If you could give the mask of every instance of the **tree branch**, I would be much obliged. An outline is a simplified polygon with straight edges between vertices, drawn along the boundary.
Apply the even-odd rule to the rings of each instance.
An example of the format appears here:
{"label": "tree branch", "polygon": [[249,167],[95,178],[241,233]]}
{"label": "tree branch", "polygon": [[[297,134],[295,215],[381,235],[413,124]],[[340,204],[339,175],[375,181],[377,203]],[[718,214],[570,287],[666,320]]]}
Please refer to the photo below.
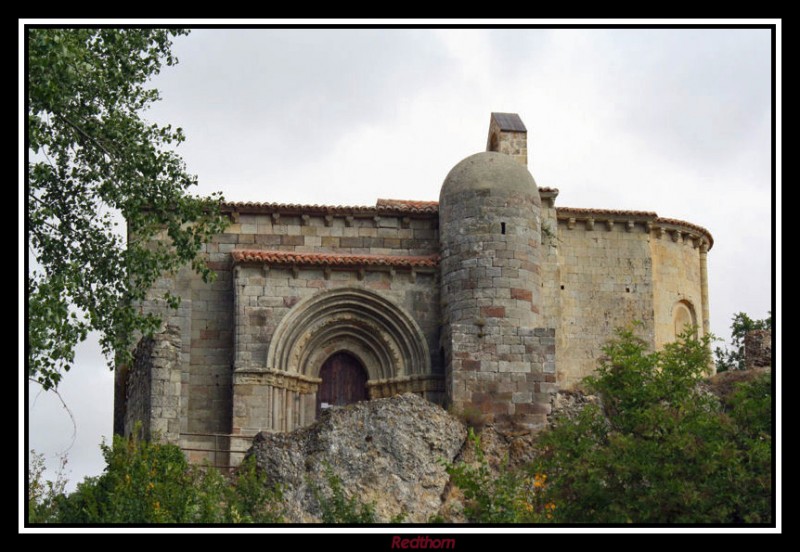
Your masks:
{"label": "tree branch", "polygon": [[77,124],[65,116],[59,113],[54,113],[54,115],[60,119],[97,147],[106,155],[113,160],[116,156],[110,152],[107,148],[94,137],[89,134],[85,131]]}

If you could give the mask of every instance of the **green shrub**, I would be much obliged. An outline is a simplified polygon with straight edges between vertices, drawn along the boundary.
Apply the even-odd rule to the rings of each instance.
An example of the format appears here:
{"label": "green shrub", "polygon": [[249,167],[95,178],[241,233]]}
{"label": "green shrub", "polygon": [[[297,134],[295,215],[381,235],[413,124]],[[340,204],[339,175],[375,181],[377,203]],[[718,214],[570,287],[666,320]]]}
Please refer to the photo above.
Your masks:
{"label": "green shrub", "polygon": [[374,503],[362,503],[356,496],[346,497],[342,481],[334,472],[330,465],[325,465],[325,477],[327,484],[327,489],[323,489],[316,485],[310,484],[313,494],[319,505],[321,512],[321,519],[323,523],[369,524],[377,522]]}
{"label": "green shrub", "polygon": [[544,499],[543,489],[546,485],[546,475],[541,473],[527,474],[523,471],[509,469],[506,461],[495,472],[491,469],[481,446],[480,437],[469,427],[468,440],[474,446],[476,461],[472,463],[462,462],[446,466],[452,482],[462,490],[465,500],[463,512],[468,522],[481,523],[536,523],[550,521],[554,505]]}
{"label": "green shrub", "polygon": [[229,491],[227,501],[229,516],[228,522],[265,523],[282,523],[284,514],[283,501],[281,489],[268,484],[266,472],[257,468],[255,456],[248,456],[236,470],[232,485],[225,488]]}
{"label": "green shrub", "polygon": [[605,410],[590,404],[574,420],[561,420],[552,431],[543,434],[538,444],[539,454],[529,471],[548,474],[548,484],[544,492],[548,502],[557,505],[554,511],[555,521],[599,523],[769,523],[771,519],[771,385],[763,380],[744,384],[726,406],[712,395],[700,392],[698,385],[709,365],[709,338],[695,339],[691,330],[659,352],[652,352],[629,330],[622,330],[604,349],[605,355],[596,375],[588,380],[590,388],[601,395]]}
{"label": "green shrub", "polygon": [[183,453],[177,446],[115,436],[112,445],[101,445],[107,466],[103,474],[80,482],[75,492],[65,496],[62,485],[59,492],[53,492],[51,483],[42,483],[40,463],[33,462],[29,482],[30,488],[29,523],[80,523],[95,524],[118,523],[144,524],[153,523],[276,523],[282,520],[281,492],[267,483],[265,474],[256,468],[254,458],[247,459],[229,479],[211,466],[190,466]]}
{"label": "green shrub", "polygon": [[27,491],[27,513],[29,523],[47,523],[53,521],[57,515],[58,502],[63,496],[67,481],[64,473],[67,461],[66,456],[61,456],[55,480],[48,480],[44,479],[45,465],[45,456],[31,449],[29,457]]}
{"label": "green shrub", "polygon": [[629,329],[623,329],[604,348],[605,357],[594,376],[585,381],[588,389],[601,395],[602,405],[588,404],[574,417],[558,419],[554,428],[539,435],[535,460],[522,470],[509,470],[505,465],[493,473],[482,453],[480,439],[470,432],[478,460],[473,464],[459,463],[448,467],[452,482],[465,493],[464,514],[470,522],[503,523],[542,523],[546,522],[619,524],[632,523],[771,523],[772,466],[772,387],[769,375],[742,384],[722,402],[699,385],[710,365],[710,337],[695,339],[693,328],[662,350],[654,353]]}
{"label": "green shrub", "polygon": [[195,490],[191,480],[189,466],[181,450],[174,445],[162,445],[132,438],[128,439],[115,436],[112,445],[101,445],[107,466],[102,476],[85,479],[60,505],[60,521],[71,523],[182,523],[190,521]]}

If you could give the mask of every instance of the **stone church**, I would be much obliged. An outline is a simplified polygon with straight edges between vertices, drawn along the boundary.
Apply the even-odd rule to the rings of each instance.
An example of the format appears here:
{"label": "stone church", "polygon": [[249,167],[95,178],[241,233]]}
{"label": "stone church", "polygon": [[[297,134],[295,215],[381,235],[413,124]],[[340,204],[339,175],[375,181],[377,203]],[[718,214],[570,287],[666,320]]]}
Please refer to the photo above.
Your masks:
{"label": "stone church", "polygon": [[[373,207],[230,202],[223,207],[232,224],[203,250],[218,279],[208,285],[189,269],[161,279],[152,292],[155,298],[168,289],[182,298],[178,311],[164,312],[165,331],[139,343],[133,366],[117,368],[115,391],[115,433],[127,434],[140,421],[144,432],[180,445],[193,461],[209,460],[217,465],[237,465],[252,436],[261,431],[285,432],[311,424],[329,406],[412,392],[463,413],[478,412],[487,421],[535,431],[545,425],[554,391],[572,386],[595,369],[602,345],[618,326],[641,320],[645,337],[656,348],[672,340],[690,323],[701,335],[710,331],[706,256],[714,241],[708,231],[698,225],[658,216],[656,212],[556,207],[558,189],[538,187],[527,168],[527,129],[517,114],[491,113],[486,151],[462,159],[444,179],[438,202],[379,199]],[[144,310],[156,310],[155,302],[143,305]]]}

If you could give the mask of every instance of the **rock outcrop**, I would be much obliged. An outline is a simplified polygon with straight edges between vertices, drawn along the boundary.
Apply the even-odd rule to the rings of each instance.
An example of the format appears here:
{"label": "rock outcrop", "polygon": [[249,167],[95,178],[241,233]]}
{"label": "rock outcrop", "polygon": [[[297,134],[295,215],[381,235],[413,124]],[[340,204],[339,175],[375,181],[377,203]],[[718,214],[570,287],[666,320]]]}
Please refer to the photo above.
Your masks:
{"label": "rock outcrop", "polygon": [[328,489],[326,470],[338,478],[347,497],[355,496],[363,503],[374,503],[377,522],[388,522],[400,515],[407,522],[425,522],[439,511],[449,478],[444,463],[453,461],[461,450],[466,438],[466,429],[462,423],[443,409],[414,394],[405,394],[389,398],[372,400],[326,410],[314,425],[283,434],[263,432],[257,435],[248,454],[255,455],[257,465],[266,471],[271,482],[282,486],[287,509],[286,522],[315,522],[320,520],[321,510],[314,489]]}

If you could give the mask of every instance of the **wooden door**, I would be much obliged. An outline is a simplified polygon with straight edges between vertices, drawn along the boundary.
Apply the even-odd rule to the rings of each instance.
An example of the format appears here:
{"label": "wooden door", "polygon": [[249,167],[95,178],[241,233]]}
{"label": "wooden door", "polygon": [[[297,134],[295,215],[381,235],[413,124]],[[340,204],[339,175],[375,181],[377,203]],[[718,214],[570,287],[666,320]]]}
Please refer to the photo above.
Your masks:
{"label": "wooden door", "polygon": [[317,394],[317,417],[322,410],[324,405],[335,405],[340,406],[367,399],[367,392],[366,388],[367,378],[366,371],[358,360],[350,354],[342,352],[333,355],[326,360],[320,372],[321,381]]}

